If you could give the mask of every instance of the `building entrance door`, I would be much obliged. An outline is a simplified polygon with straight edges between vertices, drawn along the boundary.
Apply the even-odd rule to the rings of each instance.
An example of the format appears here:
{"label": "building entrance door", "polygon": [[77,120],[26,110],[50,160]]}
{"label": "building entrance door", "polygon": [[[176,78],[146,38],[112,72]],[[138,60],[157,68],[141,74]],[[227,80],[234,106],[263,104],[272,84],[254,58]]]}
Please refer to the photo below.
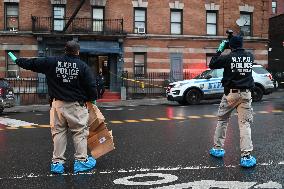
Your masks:
{"label": "building entrance door", "polygon": [[86,53],[81,53],[80,56],[80,58],[90,66],[95,76],[99,75],[100,70],[101,71],[105,79],[105,88],[107,88],[107,90],[110,86],[110,67],[109,60],[108,56],[104,55],[93,55]]}
{"label": "building entrance door", "polygon": [[172,81],[176,81],[183,80],[183,58],[181,53],[171,53],[170,55],[171,65],[170,76],[169,80]]}

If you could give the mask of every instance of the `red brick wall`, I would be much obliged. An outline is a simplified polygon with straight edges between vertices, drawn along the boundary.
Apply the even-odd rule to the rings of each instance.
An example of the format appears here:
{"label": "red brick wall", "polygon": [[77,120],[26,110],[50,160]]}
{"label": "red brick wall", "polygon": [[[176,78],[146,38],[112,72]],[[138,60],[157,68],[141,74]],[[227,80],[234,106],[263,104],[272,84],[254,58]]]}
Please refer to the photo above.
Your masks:
{"label": "red brick wall", "polygon": [[[226,37],[225,31],[229,28],[238,33],[239,29],[235,22],[240,16],[239,6],[247,4],[254,7],[253,18],[253,39],[249,38],[245,38],[245,47],[255,50],[267,50],[268,24],[269,12],[271,9],[271,0],[239,0],[231,1],[209,0],[204,1],[196,0],[187,1],[183,0],[179,2],[184,3],[183,16],[183,35],[178,37],[174,37],[170,35],[170,11],[169,2],[174,2],[175,0],[166,1],[164,0],[148,0],[147,15],[147,35],[146,36],[132,35],[133,31],[133,9],[132,0],[107,0],[105,8],[105,19],[113,19],[124,18],[124,29],[129,35],[124,40],[124,47],[129,50],[134,46],[141,45],[145,46],[149,49],[157,49],[161,48],[164,52],[156,52],[147,51],[147,67],[150,69],[170,69],[170,57],[171,47],[182,47],[186,48],[183,52],[184,69],[193,68],[200,68],[204,69],[206,64],[206,52],[214,52],[221,39]],[[46,17],[52,16],[52,6],[49,0],[25,0],[19,2],[20,12],[20,33],[23,31],[31,31],[32,24],[31,15]],[[218,14],[218,37],[209,37],[207,40],[206,31],[206,16],[205,3],[215,3],[220,6]],[[19,35],[0,36],[0,44],[5,43],[9,43],[37,45],[36,38],[31,34]],[[76,17],[92,17],[92,9],[89,2],[91,1],[87,0]],[[66,16],[70,17],[80,2],[76,0],[68,0],[66,7]],[[130,70],[133,69],[133,52],[126,50],[124,57],[126,61],[125,68]],[[30,51],[27,49],[20,52],[20,56],[37,56],[37,51]],[[268,56],[264,53],[256,54],[256,58],[265,62]],[[0,1],[0,17],[4,19],[4,12],[3,1]],[[3,19],[0,19],[0,34],[3,29],[4,25]],[[0,61],[0,67],[4,63]],[[3,52],[0,51],[0,56],[2,56]],[[281,7],[280,2],[277,7]]]}

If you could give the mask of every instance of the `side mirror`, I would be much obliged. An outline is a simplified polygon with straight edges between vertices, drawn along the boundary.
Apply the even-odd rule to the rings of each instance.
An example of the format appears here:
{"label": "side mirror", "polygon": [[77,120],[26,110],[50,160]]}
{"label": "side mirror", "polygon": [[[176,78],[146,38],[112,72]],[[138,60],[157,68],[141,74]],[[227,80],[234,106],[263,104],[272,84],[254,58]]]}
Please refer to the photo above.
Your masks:
{"label": "side mirror", "polygon": [[212,75],[208,75],[204,78],[207,79],[211,79],[212,77]]}

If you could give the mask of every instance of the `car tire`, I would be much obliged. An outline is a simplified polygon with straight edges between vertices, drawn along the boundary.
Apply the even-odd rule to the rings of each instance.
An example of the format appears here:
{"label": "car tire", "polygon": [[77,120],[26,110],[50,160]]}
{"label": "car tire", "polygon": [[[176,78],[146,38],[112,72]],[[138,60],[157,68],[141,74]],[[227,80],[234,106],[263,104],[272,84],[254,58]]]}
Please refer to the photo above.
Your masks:
{"label": "car tire", "polygon": [[185,96],[185,99],[188,104],[193,104],[191,105],[199,104],[201,99],[201,93],[196,89],[192,89],[188,91],[187,92]]}
{"label": "car tire", "polygon": [[255,86],[252,91],[252,101],[254,102],[258,102],[262,100],[263,95],[263,91],[260,87],[256,86]]}
{"label": "car tire", "polygon": [[2,114],[4,110],[4,108],[0,108],[0,114]]}

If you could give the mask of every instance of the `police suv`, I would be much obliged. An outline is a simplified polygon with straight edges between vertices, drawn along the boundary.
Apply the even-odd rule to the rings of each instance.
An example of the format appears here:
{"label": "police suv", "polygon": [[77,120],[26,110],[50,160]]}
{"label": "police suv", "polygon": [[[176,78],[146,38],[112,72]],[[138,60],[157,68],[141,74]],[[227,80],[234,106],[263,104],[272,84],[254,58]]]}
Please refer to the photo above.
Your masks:
{"label": "police suv", "polygon": [[[174,82],[169,84],[166,90],[167,99],[170,101],[177,101],[180,105],[194,104],[198,104],[201,100],[206,99],[210,99],[221,98],[224,92],[224,88],[221,82],[223,75],[223,69],[216,69],[212,70],[206,70],[199,75],[193,79]],[[255,83],[255,87],[252,91],[252,97],[253,101],[260,101],[264,95],[272,93],[275,87],[273,81],[272,76],[265,68],[260,65],[253,65],[252,71],[253,69],[252,75]]]}

